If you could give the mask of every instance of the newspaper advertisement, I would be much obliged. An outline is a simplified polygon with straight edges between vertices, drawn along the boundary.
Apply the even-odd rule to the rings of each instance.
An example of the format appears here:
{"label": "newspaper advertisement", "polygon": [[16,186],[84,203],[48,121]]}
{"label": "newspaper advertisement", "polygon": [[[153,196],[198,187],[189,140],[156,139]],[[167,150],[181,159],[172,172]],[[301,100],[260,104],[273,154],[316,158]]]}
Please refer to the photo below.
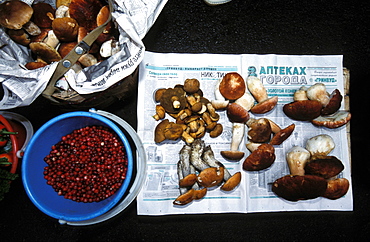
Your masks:
{"label": "newspaper advertisement", "polygon": [[[64,76],[67,81],[70,88],[80,94],[88,94],[105,90],[114,84],[133,73],[143,58],[143,53],[145,49],[142,39],[150,28],[154,23],[167,1],[168,0],[154,0],[156,1],[141,0],[131,1],[121,0],[112,1],[113,9],[112,18],[119,32],[119,37],[118,41],[120,47],[118,53],[94,65],[84,68],[80,71],[75,71],[72,67]],[[43,91],[46,87],[56,68],[57,62],[51,63],[45,67],[33,70],[29,70],[24,66],[29,62],[34,61],[30,48],[17,44],[8,36],[6,28],[0,27],[0,82],[4,90],[4,95],[0,101],[0,109],[9,109],[17,107],[30,105]],[[38,2],[44,2],[49,4],[56,8],[55,4],[55,0],[24,0],[27,4],[31,5]],[[0,0],[0,4],[5,1]]]}
{"label": "newspaper advertisement", "polygon": [[[138,215],[200,214],[205,213],[243,213],[293,211],[319,211],[323,210],[342,211],[353,211],[353,206],[350,158],[347,136],[347,127],[343,126],[336,129],[331,129],[314,126],[311,122],[291,120],[283,113],[283,105],[293,101],[293,93],[302,86],[310,86],[316,83],[324,83],[329,93],[336,89],[344,93],[342,55],[318,56],[234,54],[186,54],[145,52],[145,56],[139,70],[138,107],[138,134],[142,141],[147,154],[147,176],[146,181],[137,199]],[[229,150],[232,137],[232,124],[229,120],[225,111],[217,111],[221,117],[219,121],[223,126],[223,132],[219,137],[211,138],[208,133],[202,138],[206,144],[211,146],[215,156],[228,170],[232,174],[240,171],[242,176],[239,186],[228,192],[223,191],[218,187],[209,188],[204,198],[192,202],[183,206],[174,205],[173,202],[180,194],[178,183],[177,166],[180,150],[186,143],[182,140],[154,143],[154,131],[158,122],[154,118],[156,103],[154,99],[154,94],[157,89],[173,87],[178,84],[183,84],[186,79],[195,78],[199,80],[203,96],[210,100],[215,98],[215,86],[222,77],[228,72],[238,72],[244,79],[253,73],[261,80],[267,91],[269,96],[278,96],[278,105],[271,111],[264,114],[250,114],[252,118],[266,117],[282,127],[286,127],[291,124],[295,123],[295,128],[291,136],[280,145],[275,146],[276,161],[268,168],[260,171],[244,171],[242,167],[243,162],[250,152],[246,147],[248,140],[246,133],[239,147],[245,154],[241,160],[237,161],[226,160],[220,155],[220,151]],[[289,170],[286,159],[286,152],[294,146],[304,147],[308,139],[320,134],[326,134],[331,136],[335,142],[335,149],[329,154],[341,160],[345,168],[339,175],[349,180],[351,186],[345,196],[335,200],[319,197],[314,199],[291,202],[276,196],[271,189],[272,183],[277,179],[289,174]],[[175,120],[167,114],[166,118]]]}

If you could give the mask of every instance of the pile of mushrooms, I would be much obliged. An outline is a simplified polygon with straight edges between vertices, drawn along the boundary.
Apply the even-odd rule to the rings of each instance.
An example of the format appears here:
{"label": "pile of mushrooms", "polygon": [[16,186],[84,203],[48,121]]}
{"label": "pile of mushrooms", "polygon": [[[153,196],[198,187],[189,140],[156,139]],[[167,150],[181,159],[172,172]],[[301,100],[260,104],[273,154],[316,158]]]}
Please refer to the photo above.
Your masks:
{"label": "pile of mushrooms", "polygon": [[208,188],[213,188],[219,186],[222,191],[231,191],[237,187],[241,180],[241,172],[237,172],[233,175],[225,168],[223,164],[214,157],[214,154],[210,146],[205,146],[204,141],[200,139],[196,139],[192,144],[185,144],[179,153],[179,160],[177,164],[177,171],[179,179],[179,186],[180,194],[173,202],[174,205],[185,205],[195,200],[199,200],[205,196]]}
{"label": "pile of mushrooms", "polygon": [[215,88],[215,100],[210,101],[217,110],[225,109],[228,117],[232,124],[232,139],[229,151],[221,151],[221,155],[226,159],[233,160],[239,160],[244,157],[244,152],[239,151],[240,144],[243,139],[245,131],[245,126],[248,126],[248,142],[247,147],[252,153],[247,157],[243,163],[243,169],[249,171],[256,171],[265,169],[272,165],[275,159],[275,151],[273,145],[279,145],[290,136],[296,126],[293,124],[283,129],[271,120],[264,118],[255,119],[250,117],[250,112],[254,114],[264,114],[272,110],[276,105],[278,101],[278,96],[269,97],[263,84],[259,78],[253,75],[248,76],[246,81],[237,73],[227,73],[219,82]]}
{"label": "pile of mushrooms", "polygon": [[283,176],[275,181],[272,186],[272,191],[278,196],[290,201],[294,201],[312,199],[319,197],[323,197],[334,200],[339,198],[345,195],[349,188],[349,181],[345,178],[338,178],[338,175],[343,171],[344,167],[342,163],[337,157],[328,155],[335,148],[335,144],[333,140],[329,135],[322,134],[311,138],[306,143],[305,148],[297,146],[292,147],[286,154],[286,158],[290,171],[290,175]]}
{"label": "pile of mushrooms", "polygon": [[[56,9],[49,4],[42,2],[35,3],[30,6],[19,0],[9,0],[0,4],[0,25],[6,28],[7,33],[12,40],[21,45],[29,47],[36,60],[25,64],[26,69],[36,69],[60,60],[64,58],[86,35],[97,27],[105,23],[109,16],[109,9],[106,4],[99,0],[56,0]],[[116,53],[120,50],[117,40],[117,30],[114,25],[113,20],[108,24],[91,47],[88,53],[81,56],[73,68],[77,72],[84,68],[95,64],[107,58]]]}
{"label": "pile of mushrooms", "polygon": [[[210,137],[214,138],[220,135],[223,130],[223,126],[218,121],[220,117],[211,103],[207,98],[203,97],[203,93],[200,87],[200,82],[196,79],[186,79],[182,85],[177,85],[172,88],[162,88],[155,91],[154,98],[157,103],[156,108],[156,113],[152,116],[155,120],[160,121],[156,126],[154,133],[154,140],[156,143],[160,143],[166,140],[175,140],[182,139],[188,144],[192,143],[197,139],[201,138],[208,132]],[[167,114],[176,120],[170,121],[166,116]]]}
{"label": "pile of mushrooms", "polygon": [[319,126],[323,126],[331,129],[341,127],[350,121],[351,117],[351,113],[347,111],[339,111],[343,97],[339,90],[335,89],[330,95],[327,91],[324,83],[316,83],[308,88],[303,86],[294,93],[293,102],[284,105],[283,110],[286,115],[294,120],[305,121],[309,121],[313,124]]}

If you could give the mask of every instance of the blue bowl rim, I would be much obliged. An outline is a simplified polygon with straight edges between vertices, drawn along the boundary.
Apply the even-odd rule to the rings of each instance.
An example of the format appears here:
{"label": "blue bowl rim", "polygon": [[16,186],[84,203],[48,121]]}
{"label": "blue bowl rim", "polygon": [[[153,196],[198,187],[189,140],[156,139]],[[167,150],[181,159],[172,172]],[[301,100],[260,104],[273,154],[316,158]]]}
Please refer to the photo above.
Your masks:
{"label": "blue bowl rim", "polygon": [[[121,129],[113,122],[107,118],[100,115],[92,112],[80,111],[76,111],[58,115],[60,116],[55,117],[48,121],[38,129],[32,137],[27,147],[26,147],[22,161],[22,166],[21,170],[22,174],[22,181],[26,192],[28,196],[37,208],[46,214],[57,219],[69,221],[81,221],[91,219],[99,216],[107,212],[117,204],[121,200],[127,189],[130,183],[132,175],[133,169],[133,159],[131,147],[125,135]],[[52,125],[60,120],[71,118],[75,118],[77,117],[84,117],[93,118],[98,120],[104,123],[112,129],[120,138],[124,145],[125,149],[125,153],[128,161],[127,168],[126,177],[123,183],[119,189],[115,194],[115,196],[110,202],[110,203],[98,210],[87,215],[80,216],[74,215],[69,216],[63,213],[63,215],[58,212],[54,212],[44,208],[34,196],[30,190],[30,187],[28,183],[27,171],[26,167],[28,155],[31,151],[32,146],[36,143],[35,141]]]}

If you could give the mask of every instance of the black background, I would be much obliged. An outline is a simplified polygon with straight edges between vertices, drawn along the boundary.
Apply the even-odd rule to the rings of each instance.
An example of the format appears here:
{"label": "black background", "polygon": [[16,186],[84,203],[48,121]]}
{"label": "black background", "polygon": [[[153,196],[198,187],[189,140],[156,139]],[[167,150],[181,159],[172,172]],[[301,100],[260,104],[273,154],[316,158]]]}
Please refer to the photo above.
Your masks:
{"label": "black background", "polygon": [[[76,227],[60,224],[37,209],[27,197],[20,178],[13,183],[11,191],[0,204],[0,240],[15,241],[120,241],[128,240],[165,241],[247,241],[286,240],[290,241],[313,240],[339,240],[354,241],[365,240],[370,234],[370,195],[369,180],[370,164],[369,125],[365,117],[369,112],[369,88],[370,64],[369,59],[370,1],[335,1],[331,0],[291,1],[266,0],[262,1],[234,0],[229,3],[218,6],[208,6],[201,0],[169,0],[155,23],[144,39],[147,50],[158,52],[199,53],[240,53],[263,54],[307,54],[311,55],[340,54],[344,56],[343,66],[351,70],[350,95],[352,117],[351,124],[352,160],[352,180],[354,200],[354,212],[293,212],[246,214],[222,214],[167,216],[156,217],[136,216],[136,202],[132,203],[126,210],[110,220],[99,224],[85,227]],[[57,108],[41,97],[28,107],[17,108],[9,111],[20,113],[29,119],[36,130],[48,120],[67,111]],[[131,98],[119,102],[105,109],[120,116],[136,128],[136,95]]]}

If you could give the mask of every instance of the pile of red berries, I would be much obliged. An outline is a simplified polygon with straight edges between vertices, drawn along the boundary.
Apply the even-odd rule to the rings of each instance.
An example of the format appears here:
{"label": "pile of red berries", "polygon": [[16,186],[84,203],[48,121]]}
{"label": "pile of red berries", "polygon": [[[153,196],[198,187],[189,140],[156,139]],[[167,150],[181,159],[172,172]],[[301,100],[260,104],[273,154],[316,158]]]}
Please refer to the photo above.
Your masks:
{"label": "pile of red berries", "polygon": [[127,168],[127,160],[123,144],[113,131],[106,127],[100,126],[90,126],[75,130],[71,133],[62,137],[61,141],[51,147],[51,151],[44,159],[48,166],[44,167],[44,177],[47,181],[47,184],[52,186],[55,191],[60,195],[77,202],[98,202],[114,194],[121,186],[126,176]]}

